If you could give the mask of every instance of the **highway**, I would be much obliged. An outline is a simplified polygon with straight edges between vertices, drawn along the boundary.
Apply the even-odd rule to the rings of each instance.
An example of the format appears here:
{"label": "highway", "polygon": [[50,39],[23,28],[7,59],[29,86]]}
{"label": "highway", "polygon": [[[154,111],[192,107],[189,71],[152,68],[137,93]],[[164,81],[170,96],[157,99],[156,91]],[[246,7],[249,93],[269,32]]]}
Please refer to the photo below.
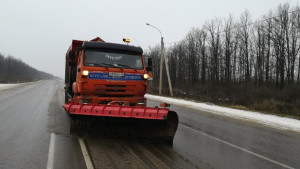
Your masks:
{"label": "highway", "polygon": [[[219,116],[204,112],[197,112],[171,105],[171,109],[178,113],[180,123],[174,141],[173,147],[146,142],[142,140],[126,140],[101,136],[84,136],[82,140],[88,151],[89,157],[94,168],[195,168],[208,169],[273,168],[300,168],[300,133],[275,129],[249,122]],[[87,168],[87,160],[82,151],[82,145],[76,136],[70,135],[69,130],[70,119],[61,107],[64,99],[63,82],[58,80],[41,81],[11,89],[0,91],[0,169],[21,168]],[[154,101],[147,101],[150,106],[159,105]]]}
{"label": "highway", "polygon": [[[69,135],[66,126],[68,123],[68,116],[65,114],[60,114],[58,119],[57,113],[57,109],[61,109],[57,106],[55,96],[62,91],[62,82],[54,81],[41,81],[35,83],[6,90],[0,91],[0,169],[32,169],[37,168],[37,169],[50,167],[55,168],[85,168],[85,165],[79,144],[77,138]],[[54,149],[53,160],[48,160],[49,148],[51,132],[56,133],[53,141],[55,146]],[[48,161],[53,161],[53,163],[48,163]],[[59,126],[55,124],[60,123]]]}

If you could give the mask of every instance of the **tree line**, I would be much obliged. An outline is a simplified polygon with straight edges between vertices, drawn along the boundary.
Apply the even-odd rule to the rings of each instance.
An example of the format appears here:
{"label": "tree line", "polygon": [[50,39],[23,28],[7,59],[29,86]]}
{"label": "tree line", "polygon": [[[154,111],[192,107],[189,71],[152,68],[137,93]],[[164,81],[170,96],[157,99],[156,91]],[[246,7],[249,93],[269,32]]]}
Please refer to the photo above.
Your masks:
{"label": "tree line", "polygon": [[43,72],[36,69],[23,62],[22,60],[14,58],[13,56],[9,56],[5,57],[4,55],[0,54],[0,83],[7,83],[22,82],[26,82],[36,80],[47,79],[51,79],[55,78],[54,76],[48,73]]}
{"label": "tree line", "polygon": [[[270,11],[258,20],[254,22],[248,11],[243,12],[239,18],[235,19],[231,16],[225,19],[216,18],[208,21],[199,28],[192,28],[185,37],[184,39],[169,46],[166,50],[166,57],[168,61],[170,74],[175,96],[184,97],[217,103],[231,105],[240,105],[249,107],[256,110],[271,111],[278,113],[284,113],[300,117],[300,56],[299,52],[300,48],[300,7],[297,5],[293,7],[287,3],[278,5],[277,9]],[[145,57],[151,57],[153,61],[153,69],[154,79],[150,86],[150,93],[157,93],[159,76],[160,46],[154,46],[145,52]],[[163,93],[168,93],[167,75],[163,73]]]}
{"label": "tree line", "polygon": [[[288,4],[278,5],[277,10],[271,11],[259,21],[252,21],[250,13],[246,10],[237,21],[231,15],[227,19],[223,20],[217,18],[206,22],[201,28],[194,28],[188,33],[184,39],[168,48],[166,52],[172,81],[173,85],[182,84],[212,83],[223,84],[241,83],[264,84],[274,84],[282,89],[290,84],[300,83],[300,59],[299,55],[300,43],[300,10],[299,6],[292,7]],[[154,65],[153,72],[157,80],[159,73],[159,55],[160,47],[151,47],[145,55],[153,58]]]}

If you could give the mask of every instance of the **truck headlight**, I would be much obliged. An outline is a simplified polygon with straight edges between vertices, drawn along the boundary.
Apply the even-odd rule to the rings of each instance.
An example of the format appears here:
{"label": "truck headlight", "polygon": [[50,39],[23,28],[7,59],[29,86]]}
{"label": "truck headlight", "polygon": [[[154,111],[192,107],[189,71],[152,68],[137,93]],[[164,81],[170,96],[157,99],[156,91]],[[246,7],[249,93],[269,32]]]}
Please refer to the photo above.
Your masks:
{"label": "truck headlight", "polygon": [[88,76],[89,72],[88,70],[83,70],[82,73],[83,76]]}
{"label": "truck headlight", "polygon": [[144,74],[143,77],[144,79],[148,79],[150,76],[148,74]]}

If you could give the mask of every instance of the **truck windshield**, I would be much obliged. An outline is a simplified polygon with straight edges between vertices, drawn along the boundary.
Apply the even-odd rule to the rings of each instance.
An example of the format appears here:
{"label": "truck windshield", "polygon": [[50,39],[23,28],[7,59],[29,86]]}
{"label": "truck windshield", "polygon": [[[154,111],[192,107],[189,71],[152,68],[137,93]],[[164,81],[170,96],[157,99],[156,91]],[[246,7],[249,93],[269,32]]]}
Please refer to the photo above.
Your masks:
{"label": "truck windshield", "polygon": [[86,51],[85,49],[84,64],[85,66],[106,67],[116,67],[132,69],[143,69],[142,55],[140,54],[128,51],[109,50],[107,49],[87,49]]}

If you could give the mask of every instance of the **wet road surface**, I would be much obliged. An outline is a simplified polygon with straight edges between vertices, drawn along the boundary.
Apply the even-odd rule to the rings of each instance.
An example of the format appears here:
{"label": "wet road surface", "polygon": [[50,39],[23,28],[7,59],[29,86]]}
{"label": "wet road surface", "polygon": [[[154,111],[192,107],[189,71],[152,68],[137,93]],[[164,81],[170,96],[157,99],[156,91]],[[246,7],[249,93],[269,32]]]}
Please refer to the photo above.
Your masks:
{"label": "wet road surface", "polygon": [[34,84],[6,90],[0,92],[0,164],[0,168],[44,168],[46,167],[49,142],[49,135],[46,131],[47,113],[48,106],[54,89],[53,85],[44,86],[39,84]]}
{"label": "wet road surface", "polygon": [[[83,139],[86,145],[95,168],[213,168],[238,168],[300,168],[300,134],[295,132],[279,130],[252,123],[209,114],[204,112],[197,112],[184,108],[173,106],[170,108],[178,113],[180,124],[174,139],[173,147],[137,140],[130,140],[101,136],[84,136]],[[0,168],[44,168],[48,167],[55,168],[86,168],[86,166],[77,137],[69,134],[69,127],[70,119],[61,107],[64,99],[63,81],[43,81],[12,89],[5,90],[0,92]],[[153,101],[148,101],[149,106],[160,104]],[[54,146],[48,148],[51,139]],[[50,151],[52,154],[50,160],[48,155]]]}
{"label": "wet road surface", "polygon": [[[88,149],[94,168],[98,168],[117,169],[122,169],[126,168],[131,169],[150,169],[155,168],[176,169],[180,168],[185,169],[193,169],[198,167],[189,162],[189,160],[185,158],[178,154],[174,151],[168,146],[155,143],[149,142],[149,140],[137,140],[125,137],[119,138],[119,137],[103,135],[87,135],[81,135]],[[69,125],[70,119],[61,106],[64,102],[64,98],[63,85],[60,83],[58,83],[58,92],[54,96],[50,106],[50,113],[51,117],[49,121],[48,127],[52,133],[58,133],[61,135],[67,135],[67,137],[76,137],[69,134]],[[56,164],[58,160],[54,159],[54,164]],[[71,151],[67,150],[66,152]],[[66,163],[61,162],[62,164]]]}
{"label": "wet road surface", "polygon": [[[300,145],[300,134],[290,131],[285,131],[271,128],[249,122],[232,119],[203,112],[197,112],[184,108],[173,106],[169,108],[177,112],[179,116],[179,120],[180,124],[174,139],[174,143],[173,150],[191,161],[192,163],[201,168],[221,168],[223,169],[242,168],[300,168]],[[157,102],[147,102],[153,105],[157,105]]]}
{"label": "wet road surface", "polygon": [[[53,97],[62,89],[61,82],[55,81],[42,81],[26,85],[11,89],[1,91],[0,94],[0,169],[31,169],[35,168],[42,169],[47,167],[47,165],[53,166],[53,168],[85,168],[85,164],[83,160],[82,154],[78,144],[78,139],[68,135],[68,130],[61,130],[67,121],[66,119],[61,127],[53,125],[54,117],[57,117],[53,113],[57,114],[57,112],[52,112],[57,108],[56,103],[54,106]],[[50,132],[57,132],[56,136],[53,140],[56,146],[54,148],[54,164],[47,164],[48,160],[48,156],[50,139]],[[62,121],[62,114],[58,120]]]}

